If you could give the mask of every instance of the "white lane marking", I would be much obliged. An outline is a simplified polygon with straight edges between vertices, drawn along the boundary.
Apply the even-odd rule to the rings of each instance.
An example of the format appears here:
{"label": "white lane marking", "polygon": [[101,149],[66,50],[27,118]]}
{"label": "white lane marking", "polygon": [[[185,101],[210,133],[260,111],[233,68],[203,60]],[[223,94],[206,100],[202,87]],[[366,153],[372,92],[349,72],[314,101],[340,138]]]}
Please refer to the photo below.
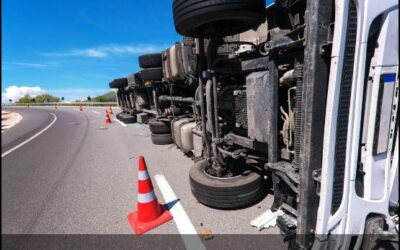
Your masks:
{"label": "white lane marking", "polygon": [[200,238],[197,234],[197,232],[181,204],[178,200],[174,192],[163,175],[154,175],[155,179],[158,186],[163,196],[166,203],[172,202],[176,202],[169,210],[172,215],[178,230],[182,236],[183,241],[187,249],[206,249]]}
{"label": "white lane marking", "polygon": [[102,114],[98,111],[93,111],[91,112],[98,114]]}
{"label": "white lane marking", "polygon": [[127,125],[120,121],[114,118],[112,119],[116,122],[117,122],[124,127],[128,126]]}
{"label": "white lane marking", "polygon": [[52,122],[47,126],[43,129],[28,139],[16,146],[3,153],[1,156],[2,158],[19,148],[26,144],[27,143],[31,141],[38,136],[44,132],[48,129],[56,122],[57,118],[57,117],[54,113],[50,113],[54,118]]}

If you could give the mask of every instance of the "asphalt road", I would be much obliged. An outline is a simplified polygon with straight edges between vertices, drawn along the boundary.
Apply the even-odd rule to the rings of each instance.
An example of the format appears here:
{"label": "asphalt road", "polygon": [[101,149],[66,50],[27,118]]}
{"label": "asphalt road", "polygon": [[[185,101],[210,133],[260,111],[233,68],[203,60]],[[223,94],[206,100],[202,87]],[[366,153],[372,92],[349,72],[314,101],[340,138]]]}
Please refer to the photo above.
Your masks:
{"label": "asphalt road", "polygon": [[[248,208],[237,210],[219,210],[210,208],[198,203],[191,193],[188,174],[193,162],[173,145],[156,146],[151,143],[147,126],[136,124],[122,125],[114,120],[109,126],[104,124],[105,108],[85,108],[81,113],[78,108],[62,107],[55,109],[50,107],[34,108],[4,108],[22,115],[23,119],[20,123],[2,133],[2,154],[44,129],[56,118],[55,123],[37,137],[2,158],[2,217],[1,228],[3,234],[133,234],[127,219],[128,213],[136,209],[137,189],[137,162],[140,155],[144,155],[151,176],[162,174],[177,196],[198,234],[202,234],[206,230],[210,230],[213,235],[226,234],[258,234],[279,233],[276,228],[260,231],[250,226],[250,221],[268,209],[272,202],[272,196],[268,195],[260,202]],[[176,223],[171,221],[149,232],[149,234],[179,234]],[[164,203],[163,196],[153,178],[153,183],[159,201]]]}

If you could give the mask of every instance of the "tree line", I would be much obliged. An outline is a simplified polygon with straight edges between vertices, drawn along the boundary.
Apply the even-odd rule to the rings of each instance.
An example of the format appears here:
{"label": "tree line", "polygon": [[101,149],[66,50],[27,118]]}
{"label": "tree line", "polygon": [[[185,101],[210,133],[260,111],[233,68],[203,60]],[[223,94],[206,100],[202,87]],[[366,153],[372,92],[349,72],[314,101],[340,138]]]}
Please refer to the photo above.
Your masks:
{"label": "tree line", "polygon": [[40,103],[55,102],[59,102],[62,100],[58,97],[57,97],[47,94],[43,94],[32,97],[28,94],[26,94],[26,95],[20,98],[16,103]]}
{"label": "tree line", "polygon": [[[61,99],[58,97],[53,96],[49,94],[43,94],[33,97],[32,97],[28,94],[26,94],[26,95],[20,98],[16,103],[24,104],[29,103],[51,103],[49,102],[55,103],[59,102],[65,99]],[[92,98],[89,96],[86,98],[88,99],[82,102],[115,102],[116,102],[116,95],[114,91],[111,91],[103,95],[97,96]],[[81,102],[83,101],[82,100],[75,100],[75,102]]]}

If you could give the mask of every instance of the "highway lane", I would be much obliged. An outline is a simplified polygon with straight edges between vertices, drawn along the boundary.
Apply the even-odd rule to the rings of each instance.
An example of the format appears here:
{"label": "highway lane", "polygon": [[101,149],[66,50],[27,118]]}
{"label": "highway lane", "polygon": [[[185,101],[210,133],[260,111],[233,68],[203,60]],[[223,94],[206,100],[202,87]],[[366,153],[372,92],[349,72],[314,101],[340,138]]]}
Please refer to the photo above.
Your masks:
{"label": "highway lane", "polygon": [[[28,138],[45,127],[50,123],[52,116],[50,113],[54,113],[57,117],[56,123],[42,134],[33,140],[2,158],[2,231],[6,233],[30,233],[40,215],[42,214],[47,202],[51,199],[68,170],[70,166],[70,163],[80,146],[87,130],[85,119],[83,115],[67,112],[60,112],[56,110],[48,110],[33,108],[26,109],[19,108],[14,110],[24,116],[22,121],[14,127],[3,133],[3,137],[7,138],[10,142],[2,144],[2,152]],[[10,141],[15,138],[15,142]]]}
{"label": "highway lane", "polygon": [[[259,232],[248,223],[271,206],[272,200],[270,195],[260,202],[246,209],[224,211],[209,208],[197,202],[190,191],[188,174],[193,162],[172,145],[159,146],[151,145],[149,128],[139,124],[130,124],[124,127],[114,121],[111,125],[104,125],[105,108],[84,108],[84,112],[79,112],[77,108],[60,107],[56,108],[16,108],[15,111],[26,115],[19,126],[26,127],[29,135],[33,135],[35,131],[39,131],[51,122],[51,112],[57,116],[56,122],[38,137],[6,156],[2,158],[2,233],[49,234],[131,234],[132,232],[126,218],[129,212],[135,210],[137,195],[137,160],[139,155],[144,155],[148,166],[159,202],[163,202],[163,197],[153,177],[159,174],[164,175],[181,203],[197,232],[201,233],[205,230],[211,230],[213,234],[255,234],[278,233],[277,229],[264,230]],[[148,234],[179,234],[176,225],[171,221],[153,230]],[[28,135],[18,135],[17,125],[2,134],[9,137],[9,142],[3,145],[10,147],[15,144],[11,138],[28,138]]]}
{"label": "highway lane", "polygon": [[[33,131],[37,131],[46,126],[46,116],[41,113],[54,113],[57,117],[57,121],[46,131],[35,139],[2,158],[2,233],[63,233],[86,234],[107,233],[114,234],[131,234],[131,229],[126,219],[127,214],[135,209],[137,170],[133,152],[127,144],[131,143],[124,130],[128,127],[123,127],[118,123],[104,125],[104,109],[87,108],[81,113],[75,108],[61,108],[56,109],[52,108],[46,108],[14,109],[20,113],[30,112],[41,115],[28,116],[21,122],[20,127],[26,127]],[[10,138],[27,138],[27,135],[21,135],[15,127],[4,133]],[[174,223],[163,226],[162,232],[167,233],[177,233]],[[136,137],[148,136],[147,128],[138,125]],[[36,126],[25,124],[33,122]],[[28,131],[29,135],[35,134]]]}

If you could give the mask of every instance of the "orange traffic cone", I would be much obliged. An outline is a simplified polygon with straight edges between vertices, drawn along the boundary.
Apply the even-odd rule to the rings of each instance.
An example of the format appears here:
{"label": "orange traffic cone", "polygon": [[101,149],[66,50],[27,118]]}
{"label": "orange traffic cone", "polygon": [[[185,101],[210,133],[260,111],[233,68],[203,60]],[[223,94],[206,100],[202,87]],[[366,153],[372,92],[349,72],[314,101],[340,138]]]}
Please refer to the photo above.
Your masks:
{"label": "orange traffic cone", "polygon": [[146,164],[143,156],[139,156],[138,191],[137,211],[133,212],[128,215],[128,220],[134,232],[139,235],[144,233],[172,219],[172,216],[169,211],[164,208],[164,206],[159,203],[153,189],[153,186],[151,181],[150,176],[147,170]]}
{"label": "orange traffic cone", "polygon": [[108,113],[111,115],[113,115],[113,111],[111,107],[111,104],[109,107]]}
{"label": "orange traffic cone", "polygon": [[112,123],[109,115],[107,111],[106,114],[105,124],[109,124]]}
{"label": "orange traffic cone", "polygon": [[82,105],[80,105],[80,111],[83,111]]}

